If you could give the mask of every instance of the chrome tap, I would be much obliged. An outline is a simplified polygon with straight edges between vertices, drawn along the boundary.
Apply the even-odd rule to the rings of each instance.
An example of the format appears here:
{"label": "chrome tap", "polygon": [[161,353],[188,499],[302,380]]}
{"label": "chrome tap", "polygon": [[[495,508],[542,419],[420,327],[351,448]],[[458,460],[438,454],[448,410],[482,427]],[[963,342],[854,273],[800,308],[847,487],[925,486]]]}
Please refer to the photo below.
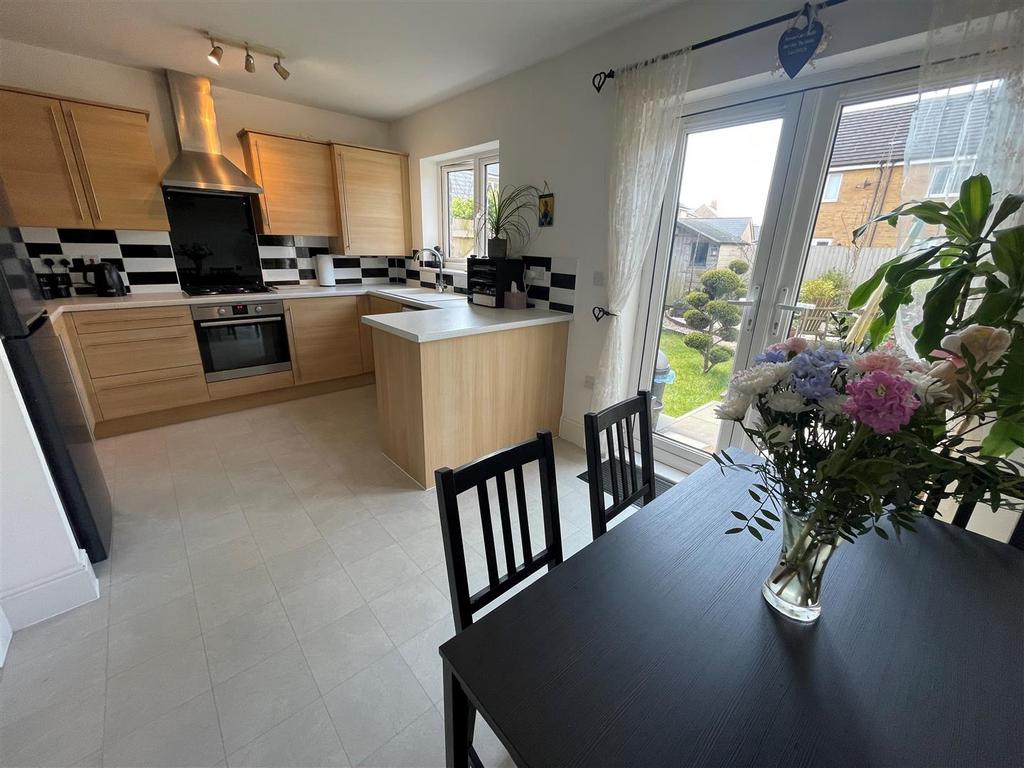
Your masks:
{"label": "chrome tap", "polygon": [[426,247],[420,250],[419,255],[419,259],[421,266],[425,265],[424,254],[433,254],[436,258],[438,266],[438,272],[435,286],[435,290],[442,293],[448,291],[448,286],[444,279],[444,270],[445,256],[439,246],[431,248]]}

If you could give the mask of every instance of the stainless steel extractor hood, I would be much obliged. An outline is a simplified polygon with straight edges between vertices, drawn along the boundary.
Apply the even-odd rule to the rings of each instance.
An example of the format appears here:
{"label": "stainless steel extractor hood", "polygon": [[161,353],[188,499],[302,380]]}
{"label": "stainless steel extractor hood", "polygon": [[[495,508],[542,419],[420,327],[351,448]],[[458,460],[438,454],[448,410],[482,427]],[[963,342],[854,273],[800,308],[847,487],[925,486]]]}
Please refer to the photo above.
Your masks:
{"label": "stainless steel extractor hood", "polygon": [[167,170],[162,181],[165,187],[187,188],[242,193],[261,193],[263,188],[222,154],[213,99],[209,79],[169,70],[166,74],[181,152]]}

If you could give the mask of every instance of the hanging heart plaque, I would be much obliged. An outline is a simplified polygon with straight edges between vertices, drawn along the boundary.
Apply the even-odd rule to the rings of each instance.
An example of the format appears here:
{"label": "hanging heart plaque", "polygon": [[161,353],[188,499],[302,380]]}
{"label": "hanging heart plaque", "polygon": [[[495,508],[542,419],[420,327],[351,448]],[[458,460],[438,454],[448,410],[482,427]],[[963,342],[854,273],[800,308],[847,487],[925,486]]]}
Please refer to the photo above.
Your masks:
{"label": "hanging heart plaque", "polygon": [[805,26],[801,27],[792,26],[781,35],[778,45],[778,53],[779,61],[787,74],[792,80],[814,56],[822,40],[824,33],[824,26],[820,21],[813,17],[813,13],[807,13],[808,20]]}

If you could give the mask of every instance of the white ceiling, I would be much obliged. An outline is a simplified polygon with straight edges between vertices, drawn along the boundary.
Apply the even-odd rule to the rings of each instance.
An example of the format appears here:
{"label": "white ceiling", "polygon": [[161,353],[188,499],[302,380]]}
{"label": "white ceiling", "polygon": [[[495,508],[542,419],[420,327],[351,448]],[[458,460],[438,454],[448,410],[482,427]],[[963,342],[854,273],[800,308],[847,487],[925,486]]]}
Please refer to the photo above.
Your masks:
{"label": "white ceiling", "polygon": [[[208,76],[223,87],[378,119],[397,118],[565,51],[614,28],[672,4],[673,0],[296,0],[209,1],[175,0],[93,0],[87,3],[58,0],[3,0],[0,4],[0,37],[124,65],[156,69],[169,68]],[[204,29],[285,52],[291,78],[285,83],[272,71],[272,60],[257,55],[257,73],[243,72],[243,52],[226,48],[221,68],[206,62],[209,43],[198,32]]]}

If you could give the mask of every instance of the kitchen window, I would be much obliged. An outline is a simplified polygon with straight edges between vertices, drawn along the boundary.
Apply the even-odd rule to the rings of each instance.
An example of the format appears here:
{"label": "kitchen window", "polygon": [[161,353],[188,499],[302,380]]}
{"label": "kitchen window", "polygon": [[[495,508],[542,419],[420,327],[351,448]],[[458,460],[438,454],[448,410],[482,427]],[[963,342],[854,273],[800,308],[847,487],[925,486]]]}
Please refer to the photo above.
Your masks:
{"label": "kitchen window", "polygon": [[456,267],[464,266],[468,255],[486,255],[487,228],[485,219],[493,210],[494,201],[500,187],[500,163],[497,154],[473,156],[440,165],[442,242],[446,258],[446,263]]}
{"label": "kitchen window", "polygon": [[821,202],[835,202],[839,199],[843,175],[842,173],[828,173],[826,180],[824,190]]}

